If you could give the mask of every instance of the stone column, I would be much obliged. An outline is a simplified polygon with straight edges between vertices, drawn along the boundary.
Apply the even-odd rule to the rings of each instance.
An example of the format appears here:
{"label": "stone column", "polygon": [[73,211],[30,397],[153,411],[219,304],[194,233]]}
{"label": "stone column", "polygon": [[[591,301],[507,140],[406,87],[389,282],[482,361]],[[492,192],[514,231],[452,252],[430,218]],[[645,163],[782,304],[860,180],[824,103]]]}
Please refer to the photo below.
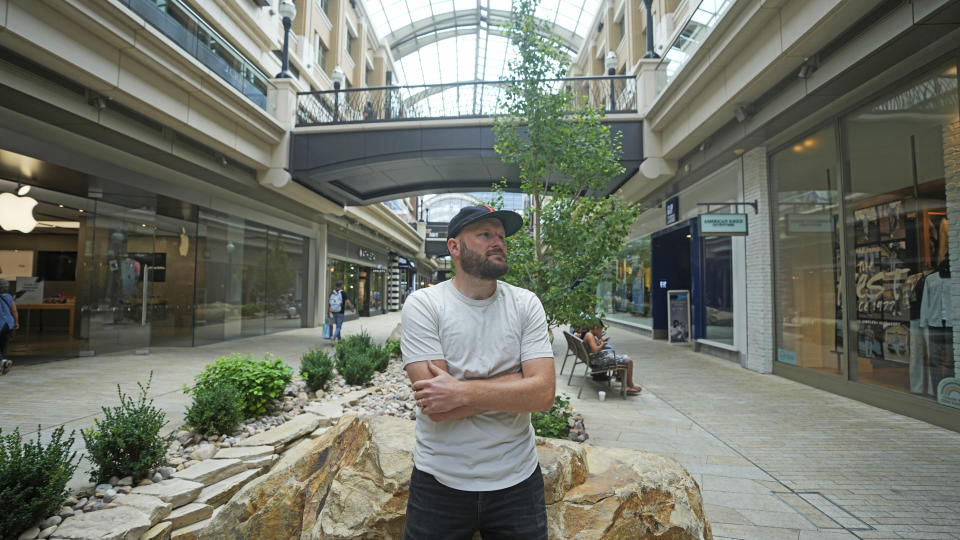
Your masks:
{"label": "stone column", "polygon": [[759,212],[755,214],[748,207],[749,234],[746,238],[746,298],[747,350],[741,357],[741,366],[762,373],[771,373],[774,358],[773,281],[772,232],[770,222],[768,165],[765,147],[755,147],[741,156],[744,188],[744,200],[749,202],[757,200]]}
{"label": "stone column", "polygon": [[953,330],[954,334],[953,341],[954,377],[958,377],[956,371],[960,364],[960,278],[960,221],[960,122],[954,122],[943,126],[943,148],[947,217],[949,230],[948,246],[949,246],[951,274],[959,274],[952,277],[949,285],[952,298],[953,319],[954,323]]}

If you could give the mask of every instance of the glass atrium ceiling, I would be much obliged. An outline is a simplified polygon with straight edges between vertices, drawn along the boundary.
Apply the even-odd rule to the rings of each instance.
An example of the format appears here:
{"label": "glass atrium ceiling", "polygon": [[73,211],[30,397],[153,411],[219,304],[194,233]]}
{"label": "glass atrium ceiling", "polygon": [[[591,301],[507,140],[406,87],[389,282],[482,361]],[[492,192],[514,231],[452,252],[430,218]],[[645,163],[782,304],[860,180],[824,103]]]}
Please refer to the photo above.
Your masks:
{"label": "glass atrium ceiling", "polygon": [[[501,25],[510,18],[511,0],[363,0],[377,36],[389,42],[395,62],[396,76],[394,84],[413,85],[478,81],[495,81],[507,75],[507,57],[511,52],[507,38],[502,35]],[[542,0],[536,12],[538,17],[546,21],[571,51],[571,56],[579,53],[600,4],[599,0]]]}

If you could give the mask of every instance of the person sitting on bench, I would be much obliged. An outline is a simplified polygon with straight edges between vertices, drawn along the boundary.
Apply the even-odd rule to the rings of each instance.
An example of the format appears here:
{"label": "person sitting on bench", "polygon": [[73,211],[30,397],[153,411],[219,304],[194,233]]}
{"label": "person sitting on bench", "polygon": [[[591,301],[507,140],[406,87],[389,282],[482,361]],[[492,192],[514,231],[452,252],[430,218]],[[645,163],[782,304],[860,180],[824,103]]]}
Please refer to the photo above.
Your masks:
{"label": "person sitting on bench", "polygon": [[609,339],[602,339],[603,333],[601,325],[597,323],[585,333],[583,340],[590,352],[591,363],[593,367],[599,367],[621,365],[626,365],[627,389],[626,393],[629,395],[638,395],[642,389],[633,383],[633,361],[626,355],[616,354],[614,350],[608,346]]}

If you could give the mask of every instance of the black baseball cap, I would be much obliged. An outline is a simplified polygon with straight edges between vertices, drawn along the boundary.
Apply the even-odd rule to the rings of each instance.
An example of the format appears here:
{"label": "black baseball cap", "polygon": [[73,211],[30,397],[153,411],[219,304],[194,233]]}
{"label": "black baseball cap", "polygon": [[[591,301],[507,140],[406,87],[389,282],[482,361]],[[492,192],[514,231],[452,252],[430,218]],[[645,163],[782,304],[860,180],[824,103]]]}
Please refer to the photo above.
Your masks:
{"label": "black baseball cap", "polygon": [[447,238],[454,238],[468,225],[485,219],[494,218],[499,220],[503,225],[506,236],[510,236],[517,232],[523,225],[523,219],[521,215],[515,212],[508,210],[496,210],[492,207],[488,205],[480,205],[476,206],[465,206],[449,221]]}

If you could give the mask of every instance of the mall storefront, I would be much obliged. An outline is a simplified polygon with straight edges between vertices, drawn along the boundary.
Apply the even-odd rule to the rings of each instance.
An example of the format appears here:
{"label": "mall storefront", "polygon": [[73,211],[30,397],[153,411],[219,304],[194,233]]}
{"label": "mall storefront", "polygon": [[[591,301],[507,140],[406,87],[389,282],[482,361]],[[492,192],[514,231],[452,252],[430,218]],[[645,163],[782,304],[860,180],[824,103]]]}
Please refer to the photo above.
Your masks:
{"label": "mall storefront", "polygon": [[960,424],[960,387],[956,378],[955,324],[957,283],[950,270],[958,260],[956,233],[960,214],[960,133],[956,54],[889,87],[854,108],[793,139],[768,154],[774,231],[775,351],[774,372],[938,423]]}
{"label": "mall storefront", "polygon": [[[730,164],[673,197],[659,208],[653,208],[643,213],[633,227],[623,250],[611,270],[612,279],[602,284],[598,290],[605,318],[613,323],[637,329],[658,339],[669,339],[671,329],[694,348],[738,361],[745,346],[745,323],[742,315],[746,283],[742,270],[745,260],[743,238],[703,234],[699,228],[698,215],[707,211],[699,202],[734,202],[742,200],[740,169],[736,164]],[[669,308],[668,291],[686,291],[689,302],[689,313],[672,313]],[[738,212],[737,205],[712,205],[711,212]]]}
{"label": "mall storefront", "polygon": [[[48,359],[123,351],[147,352],[151,347],[193,346],[299,328],[305,325],[308,277],[309,230],[238,217],[255,213],[218,211],[175,198],[100,179],[93,180],[83,174],[8,151],[0,151],[5,170],[18,164],[32,168],[43,181],[20,184],[5,172],[0,182],[0,190],[4,195],[0,235],[0,276],[9,281],[16,297],[21,327],[10,343],[10,356],[16,359]],[[26,233],[6,219],[15,214],[26,218]]]}
{"label": "mall storefront", "polygon": [[327,239],[327,251],[326,291],[332,291],[337,281],[342,281],[348,297],[353,305],[353,309],[345,308],[345,318],[348,320],[363,316],[379,315],[387,312],[387,287],[389,263],[389,257],[386,249],[375,245],[369,240],[357,237],[347,237],[331,233]]}

